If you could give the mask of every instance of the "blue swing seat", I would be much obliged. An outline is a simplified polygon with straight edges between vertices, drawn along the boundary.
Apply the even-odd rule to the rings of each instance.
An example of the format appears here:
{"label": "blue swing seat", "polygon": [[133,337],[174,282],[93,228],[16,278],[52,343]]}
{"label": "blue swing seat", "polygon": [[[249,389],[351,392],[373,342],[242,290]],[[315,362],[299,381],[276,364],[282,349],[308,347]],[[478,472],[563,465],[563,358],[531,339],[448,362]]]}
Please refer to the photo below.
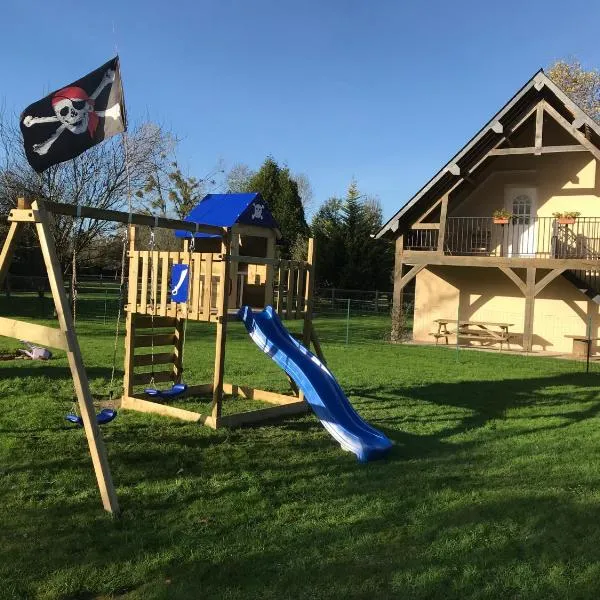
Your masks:
{"label": "blue swing seat", "polygon": [[164,390],[160,390],[153,388],[145,388],[145,394],[151,397],[168,398],[173,398],[178,396],[184,393],[188,388],[187,384],[182,383],[178,383],[173,385],[170,389]]}
{"label": "blue swing seat", "polygon": [[[115,419],[117,415],[117,411],[115,409],[105,408],[100,411],[96,416],[96,418],[98,425],[106,424],[110,422]],[[81,417],[73,413],[70,413],[66,415],[65,419],[70,422],[79,426],[83,426],[83,421]]]}

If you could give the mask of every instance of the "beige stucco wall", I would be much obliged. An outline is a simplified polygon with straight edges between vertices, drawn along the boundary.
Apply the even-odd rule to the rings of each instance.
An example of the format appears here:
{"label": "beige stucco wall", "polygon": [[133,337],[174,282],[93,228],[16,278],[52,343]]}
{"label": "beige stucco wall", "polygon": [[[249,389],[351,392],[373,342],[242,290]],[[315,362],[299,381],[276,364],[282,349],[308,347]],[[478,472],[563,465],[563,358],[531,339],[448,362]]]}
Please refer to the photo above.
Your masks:
{"label": "beige stucco wall", "polygon": [[[413,338],[417,341],[434,341],[430,333],[438,330],[434,320],[439,318],[511,323],[510,331],[515,334],[511,344],[521,349],[524,320],[524,298],[515,285],[498,268],[478,267],[432,267],[421,271],[416,279],[416,285]],[[573,341],[563,336],[570,334],[580,335],[586,332],[588,318],[592,317],[592,331],[598,336],[599,329],[598,306],[562,277],[558,277],[544,289],[535,301],[533,349],[557,352],[571,352]],[[538,270],[537,280],[541,279],[548,271]],[[524,280],[525,274],[516,270]],[[452,336],[451,343],[456,341]]]}

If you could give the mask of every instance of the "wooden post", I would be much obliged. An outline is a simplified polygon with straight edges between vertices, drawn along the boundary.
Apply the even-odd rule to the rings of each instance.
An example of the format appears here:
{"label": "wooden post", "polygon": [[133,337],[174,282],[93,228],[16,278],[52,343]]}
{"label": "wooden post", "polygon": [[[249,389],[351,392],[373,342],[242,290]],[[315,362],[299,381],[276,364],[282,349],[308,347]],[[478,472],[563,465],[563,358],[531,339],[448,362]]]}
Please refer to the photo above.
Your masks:
{"label": "wooden post", "polygon": [[[266,267],[265,290],[265,306],[272,305],[274,293],[273,285],[274,281],[274,273],[275,265],[271,264],[267,264]],[[266,258],[271,259],[275,259],[275,235],[272,231],[267,240],[267,247]]]}
{"label": "wooden post", "polygon": [[526,284],[525,305],[523,343],[523,349],[528,352],[532,351],[533,341],[533,326],[534,314],[535,290],[536,268],[528,267],[527,269]]}
{"label": "wooden post", "polygon": [[67,298],[65,292],[61,271],[48,221],[48,216],[41,202],[33,202],[33,209],[38,212],[36,227],[53,297],[60,328],[64,333],[68,346],[67,356],[72,375],[80,413],[83,423],[104,508],[108,511],[114,513],[119,513],[119,506],[110,471],[106,451],[97,422],[92,398],[86,373]]}
{"label": "wooden post", "polygon": [[[233,260],[230,265],[230,276],[231,282],[229,298],[229,308],[239,308],[237,303],[238,277],[238,260]],[[230,251],[232,257],[239,257],[240,235],[234,231],[232,233]]]}
{"label": "wooden post", "polygon": [[448,194],[443,196],[441,203],[440,224],[438,234],[438,238],[437,251],[442,254],[444,253],[445,233],[447,218],[448,198]]}
{"label": "wooden post", "polygon": [[316,271],[315,259],[316,255],[316,242],[314,238],[308,238],[308,244],[307,261],[310,267],[306,272],[305,298],[304,305],[303,343],[305,347],[310,348],[312,325],[313,301],[313,296],[315,283]]}
{"label": "wooden post", "polygon": [[396,238],[395,247],[395,261],[394,276],[393,299],[393,307],[394,313],[402,311],[402,287],[400,287],[400,281],[402,280],[403,270],[403,237],[402,235]]}
{"label": "wooden post", "polygon": [[223,385],[227,328],[228,296],[227,292],[230,269],[230,261],[228,257],[230,249],[231,239],[231,232],[229,232],[222,238],[221,247],[221,253],[223,257],[220,268],[220,278],[217,297],[217,320],[215,358],[213,382],[213,401],[211,413],[215,427],[218,427],[222,412]]}

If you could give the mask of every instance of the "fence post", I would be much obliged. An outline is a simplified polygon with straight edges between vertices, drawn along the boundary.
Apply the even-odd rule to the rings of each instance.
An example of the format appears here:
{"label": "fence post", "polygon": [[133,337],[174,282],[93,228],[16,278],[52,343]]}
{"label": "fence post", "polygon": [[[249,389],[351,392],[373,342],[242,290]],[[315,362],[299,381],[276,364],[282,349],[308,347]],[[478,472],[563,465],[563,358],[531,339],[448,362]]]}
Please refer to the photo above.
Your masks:
{"label": "fence post", "polygon": [[350,344],[349,343],[349,332],[350,312],[350,305],[351,301],[348,297],[347,304],[347,311],[346,332],[346,345]]}
{"label": "fence post", "polygon": [[379,305],[378,307],[379,301],[379,292],[377,289],[375,292],[375,313],[378,313],[378,311]]}

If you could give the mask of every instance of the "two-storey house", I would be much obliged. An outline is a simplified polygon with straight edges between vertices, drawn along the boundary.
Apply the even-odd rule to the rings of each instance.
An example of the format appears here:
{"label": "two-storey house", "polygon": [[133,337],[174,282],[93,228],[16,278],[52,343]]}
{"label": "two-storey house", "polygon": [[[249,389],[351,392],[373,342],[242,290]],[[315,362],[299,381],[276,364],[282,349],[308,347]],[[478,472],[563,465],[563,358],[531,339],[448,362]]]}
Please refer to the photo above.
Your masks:
{"label": "two-storey house", "polygon": [[[571,351],[572,340],[566,335],[598,334],[600,291],[600,127],[540,70],[436,175],[385,224],[377,235],[395,240],[394,304],[401,307],[404,286],[416,277],[413,338],[417,341],[430,340],[437,319],[512,323],[512,344],[527,350]],[[493,218],[502,210],[505,218]]]}

